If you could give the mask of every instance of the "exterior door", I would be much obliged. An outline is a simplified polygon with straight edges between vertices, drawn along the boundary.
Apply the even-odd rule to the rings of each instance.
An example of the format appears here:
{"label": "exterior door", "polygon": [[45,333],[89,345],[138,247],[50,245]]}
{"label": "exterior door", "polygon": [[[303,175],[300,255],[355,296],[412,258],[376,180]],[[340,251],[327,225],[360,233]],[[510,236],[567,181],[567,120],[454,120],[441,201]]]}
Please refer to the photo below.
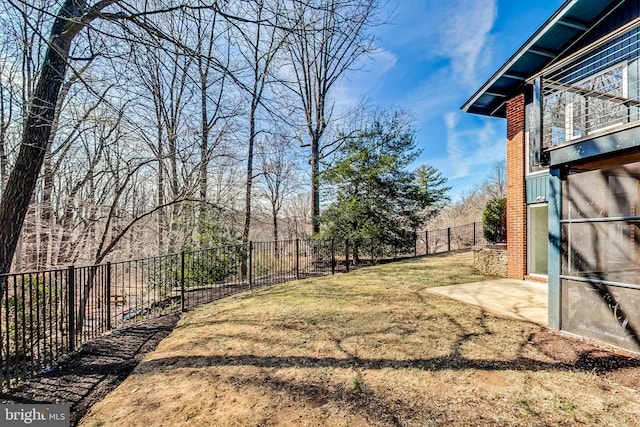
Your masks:
{"label": "exterior door", "polygon": [[540,204],[538,205],[530,205],[528,208],[528,246],[527,250],[528,256],[528,275],[539,275],[546,276],[548,271],[548,204]]}

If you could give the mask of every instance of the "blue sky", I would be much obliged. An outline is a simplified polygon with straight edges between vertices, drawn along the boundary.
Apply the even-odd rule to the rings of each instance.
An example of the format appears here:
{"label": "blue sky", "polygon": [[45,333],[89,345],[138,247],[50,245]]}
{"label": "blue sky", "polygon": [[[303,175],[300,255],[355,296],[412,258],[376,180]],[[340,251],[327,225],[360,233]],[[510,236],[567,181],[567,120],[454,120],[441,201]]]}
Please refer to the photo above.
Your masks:
{"label": "blue sky", "polygon": [[506,123],[503,119],[487,118],[462,112],[460,107],[531,35],[565,1],[561,0],[532,0],[528,1],[500,0],[388,0],[386,11],[395,10],[390,23],[376,29],[378,52],[366,61],[362,71],[352,74],[338,90],[343,102],[353,102],[362,96],[381,106],[393,106],[411,111],[415,114],[419,146],[424,150],[417,164],[430,164],[438,168],[449,180],[454,198],[483,181],[496,161],[504,158],[505,148]]}

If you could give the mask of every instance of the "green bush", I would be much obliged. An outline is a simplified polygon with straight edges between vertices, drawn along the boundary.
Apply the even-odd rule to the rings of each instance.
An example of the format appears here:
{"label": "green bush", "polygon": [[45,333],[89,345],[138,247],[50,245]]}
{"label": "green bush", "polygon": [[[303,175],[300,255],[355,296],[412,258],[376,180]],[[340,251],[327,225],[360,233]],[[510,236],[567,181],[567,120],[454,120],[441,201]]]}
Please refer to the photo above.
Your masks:
{"label": "green bush", "polygon": [[[2,334],[6,348],[3,355],[7,364],[1,368],[7,372],[12,369],[25,370],[24,374],[29,375],[26,370],[35,369],[37,364],[41,363],[60,349],[53,348],[59,344],[56,337],[59,331],[56,324],[63,321],[61,307],[63,296],[59,286],[52,286],[51,282],[30,275],[18,276],[12,287],[12,292],[8,295],[8,288],[0,301],[3,311]],[[6,282],[1,285],[7,286]]]}
{"label": "green bush", "polygon": [[499,198],[488,201],[483,213],[483,233],[486,240],[490,243],[499,243],[506,242],[507,233],[506,220],[506,198]]}
{"label": "green bush", "polygon": [[232,277],[238,274],[240,264],[247,256],[247,250],[246,245],[232,245],[223,247],[189,253],[185,254],[185,288],[224,283]]}

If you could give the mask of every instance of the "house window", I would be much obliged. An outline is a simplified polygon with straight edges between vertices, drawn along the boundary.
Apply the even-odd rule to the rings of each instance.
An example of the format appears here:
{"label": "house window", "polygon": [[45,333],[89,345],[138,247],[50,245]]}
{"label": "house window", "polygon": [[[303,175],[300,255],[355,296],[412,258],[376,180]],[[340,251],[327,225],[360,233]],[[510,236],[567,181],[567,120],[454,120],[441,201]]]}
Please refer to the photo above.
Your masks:
{"label": "house window", "polygon": [[628,65],[624,62],[576,82],[569,79],[565,81],[556,81],[552,79],[544,79],[545,94],[543,104],[544,139],[547,144],[554,145],[586,137],[628,123],[629,119],[628,80]]}
{"label": "house window", "polygon": [[[534,142],[531,136],[533,132],[539,132],[539,129],[536,129],[534,115],[536,112],[533,104],[532,103],[525,105],[525,144],[527,148],[526,153],[526,165],[527,167],[526,174],[533,174],[539,172],[548,170],[548,167],[541,164],[536,164],[535,160],[536,156],[534,151],[540,148],[534,146]],[[543,149],[549,147],[542,147]]]}
{"label": "house window", "polygon": [[567,116],[568,122],[566,139],[570,140],[579,138],[626,123],[628,119],[628,108],[624,101],[627,96],[626,82],[627,78],[627,64],[619,64],[601,73],[595,75],[576,84],[576,88],[585,89],[583,92],[578,90],[570,93],[570,101],[567,105]]}
{"label": "house window", "polygon": [[545,204],[529,205],[528,210],[528,258],[528,274],[533,275],[547,275],[548,269],[548,206]]}
{"label": "house window", "polygon": [[547,145],[556,145],[567,141],[565,128],[566,124],[567,92],[555,92],[549,92],[550,94],[544,97],[543,106],[543,122],[544,140]]}

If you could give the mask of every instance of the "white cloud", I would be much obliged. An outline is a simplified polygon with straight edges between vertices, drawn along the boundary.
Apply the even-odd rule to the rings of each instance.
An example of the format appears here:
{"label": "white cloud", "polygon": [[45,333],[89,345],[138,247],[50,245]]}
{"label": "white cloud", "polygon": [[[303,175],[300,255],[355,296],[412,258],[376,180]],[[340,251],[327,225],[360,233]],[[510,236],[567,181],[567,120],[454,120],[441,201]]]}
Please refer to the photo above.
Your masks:
{"label": "white cloud", "polygon": [[378,48],[370,54],[370,63],[366,67],[374,70],[372,78],[376,80],[380,78],[395,66],[398,60],[398,58],[396,54],[388,50],[382,48]]}
{"label": "white cloud", "polygon": [[[497,0],[411,0],[398,3],[393,24],[379,28],[385,46],[379,48],[358,64],[359,71],[348,73],[334,89],[332,96],[337,110],[342,111],[357,104],[362,96],[370,96],[384,90],[382,85],[395,86],[399,84],[391,78],[410,79],[416,83],[416,88],[409,93],[399,92],[391,103],[410,109],[423,119],[442,114],[442,110],[460,102],[460,93],[466,93],[478,86],[479,75],[484,75],[491,58],[490,34],[497,16]],[[400,63],[400,56],[413,55]],[[421,66],[423,70],[429,70],[428,75],[418,70]],[[413,62],[415,66],[408,66],[408,62]]]}
{"label": "white cloud", "polygon": [[439,25],[439,39],[437,45],[437,50],[440,55],[449,59],[451,64],[452,73],[455,80],[469,86],[477,86],[477,81],[478,70],[490,62],[490,52],[487,48],[489,37],[497,16],[497,5],[496,0],[452,0],[443,15]]}
{"label": "white cloud", "polygon": [[483,178],[477,175],[479,171],[489,168],[497,161],[504,158],[505,143],[504,139],[494,126],[494,122],[489,119],[484,120],[482,126],[467,128],[462,130],[458,129],[458,120],[462,112],[449,112],[444,115],[446,130],[447,157],[436,162],[444,174],[452,179],[457,179],[470,177]]}
{"label": "white cloud", "polygon": [[445,113],[444,119],[445,121],[447,140],[447,159],[446,163],[450,166],[449,175],[453,179],[467,176],[469,171],[469,163],[464,161],[465,153],[466,150],[461,139],[461,133],[456,130],[457,120],[457,113],[453,112]]}

